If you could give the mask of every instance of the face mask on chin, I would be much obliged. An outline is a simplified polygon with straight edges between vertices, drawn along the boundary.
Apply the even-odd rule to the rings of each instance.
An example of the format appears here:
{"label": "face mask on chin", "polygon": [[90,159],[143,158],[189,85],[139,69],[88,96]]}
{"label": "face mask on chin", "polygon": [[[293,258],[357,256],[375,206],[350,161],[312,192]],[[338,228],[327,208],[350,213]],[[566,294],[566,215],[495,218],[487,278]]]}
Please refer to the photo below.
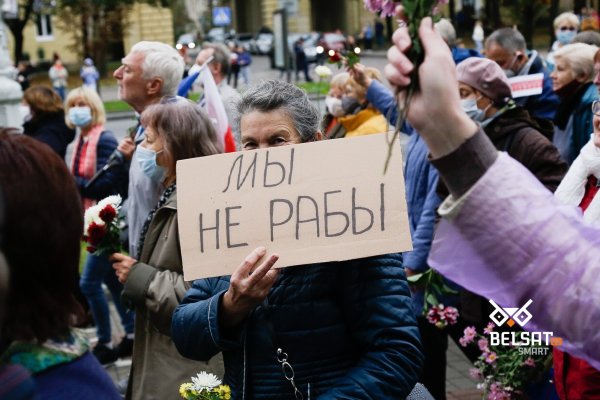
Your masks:
{"label": "face mask on chin", "polygon": [[325,101],[326,107],[328,112],[335,117],[340,117],[344,115],[344,110],[342,106],[342,100],[332,96],[326,96]]}

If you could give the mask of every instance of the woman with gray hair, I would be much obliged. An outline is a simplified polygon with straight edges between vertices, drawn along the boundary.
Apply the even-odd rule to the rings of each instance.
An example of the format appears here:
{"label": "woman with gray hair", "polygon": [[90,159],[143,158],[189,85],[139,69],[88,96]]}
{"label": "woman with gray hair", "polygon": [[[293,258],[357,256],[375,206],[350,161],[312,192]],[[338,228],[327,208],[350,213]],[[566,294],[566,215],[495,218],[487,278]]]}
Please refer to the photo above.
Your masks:
{"label": "woman with gray hair", "polygon": [[[232,399],[331,399],[352,398],[395,399],[406,398],[418,379],[423,359],[417,326],[399,253],[360,259],[289,267],[281,270],[272,268],[278,259],[278,255],[267,256],[267,248],[259,247],[250,253],[230,276],[196,280],[174,313],[172,323],[172,338],[181,354],[195,360],[207,360],[222,351],[225,364],[224,383],[231,387]],[[293,85],[279,81],[268,81],[246,90],[238,107],[243,149],[248,150],[303,143],[322,139],[319,130],[319,113],[303,91]]]}
{"label": "woman with gray hair", "polygon": [[145,138],[136,151],[145,175],[156,177],[164,183],[165,189],[156,206],[150,213],[142,229],[138,245],[138,254],[130,256],[119,253],[112,254],[113,266],[120,281],[124,286],[122,298],[136,311],[134,349],[127,393],[127,399],[176,399],[178,386],[202,369],[217,373],[218,360],[214,360],[209,366],[187,360],[179,355],[170,338],[170,323],[173,311],[191,284],[184,282],[177,221],[176,162],[185,159],[213,155],[221,152],[211,120],[198,106],[182,98],[166,97],[159,103],[147,107],[142,114],[141,123],[145,128]]}
{"label": "woman with gray hair", "polygon": [[554,53],[555,61],[555,69],[550,76],[552,80],[553,90],[559,97],[561,101],[554,117],[554,129],[553,142],[569,165],[575,160],[583,146],[589,141],[589,136],[593,130],[591,105],[598,97],[598,89],[593,85],[594,71],[594,56],[598,48],[582,43],[577,43],[563,46]]}

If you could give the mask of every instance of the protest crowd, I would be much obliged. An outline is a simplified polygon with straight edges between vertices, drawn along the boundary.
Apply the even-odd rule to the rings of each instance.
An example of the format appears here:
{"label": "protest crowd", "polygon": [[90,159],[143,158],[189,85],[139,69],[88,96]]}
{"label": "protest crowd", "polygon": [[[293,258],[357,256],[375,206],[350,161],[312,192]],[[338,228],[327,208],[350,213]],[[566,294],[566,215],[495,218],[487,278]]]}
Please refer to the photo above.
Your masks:
{"label": "protest crowd", "polygon": [[[485,37],[479,21],[473,34],[477,50],[459,45],[451,21],[424,18],[417,30],[425,56],[417,67],[408,56],[412,44],[401,8],[384,71],[338,54],[343,66],[331,79],[324,106],[299,87],[283,80],[250,81],[251,57],[242,46],[205,43],[189,66],[173,45],[145,40],[133,45],[114,74],[120,99],[136,111],[137,121],[121,141],[107,126],[107,112],[98,91],[99,73],[90,57],[81,65],[82,86],[67,91],[67,71],[57,55],[49,72],[52,87],[28,83],[21,102],[22,126],[0,126],[0,399],[445,399],[448,341],[455,341],[474,367],[471,372],[484,399],[600,400],[600,284],[595,282],[600,270],[600,45],[595,36],[582,34],[580,17],[567,11],[553,21],[556,39],[547,58],[528,46],[516,28],[499,28]],[[183,212],[192,203],[186,196],[187,162],[238,156],[237,190],[255,178],[268,188],[267,170],[278,167],[291,185],[294,168],[307,168],[299,156],[286,167],[268,156],[284,149],[308,152],[325,142],[343,147],[378,134],[394,136],[396,126],[405,140],[403,167],[390,163],[404,180],[406,222],[412,250],[384,254],[376,251],[360,253],[348,242],[345,253],[335,260],[311,253],[303,264],[284,264],[287,254],[272,252],[275,225],[271,225],[271,240],[243,250],[234,263],[214,267],[221,273],[190,280]],[[296,210],[296,240],[310,221],[315,222],[319,240],[334,237],[326,218],[344,216],[350,242],[375,225],[384,230],[383,183],[380,208],[369,208],[354,197],[362,194],[353,187],[351,212],[327,212],[327,191],[324,196],[324,226],[319,227],[319,210],[314,220],[301,220],[299,206],[315,200],[294,192],[295,202],[278,200]],[[105,368],[128,357],[132,366],[126,378],[115,383]],[[234,206],[223,211],[227,247],[242,247],[232,243]],[[200,242],[212,234],[219,248],[219,212],[214,227],[205,227],[200,213]],[[241,157],[266,153],[264,176],[257,157],[243,175]],[[357,213],[370,214],[372,224],[361,232],[355,218]],[[208,199],[216,188],[198,179],[196,188]],[[296,72],[312,82],[304,58]],[[92,345],[83,328],[92,328],[98,341]],[[234,167],[220,175],[229,188]],[[203,90],[197,102],[187,97],[198,86]],[[347,178],[368,181],[378,177],[365,174]],[[114,338],[114,323],[122,327],[123,337]],[[400,146],[393,140],[389,150],[400,154]],[[410,85],[417,78],[420,87],[414,92]],[[304,54],[299,41],[292,51]]]}

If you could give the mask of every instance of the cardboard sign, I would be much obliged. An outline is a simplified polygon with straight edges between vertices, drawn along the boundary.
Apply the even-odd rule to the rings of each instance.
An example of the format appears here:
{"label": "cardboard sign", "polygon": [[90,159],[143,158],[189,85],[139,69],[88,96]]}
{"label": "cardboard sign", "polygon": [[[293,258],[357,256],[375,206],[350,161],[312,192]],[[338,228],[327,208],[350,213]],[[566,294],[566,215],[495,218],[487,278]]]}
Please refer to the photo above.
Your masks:
{"label": "cardboard sign", "polygon": [[406,206],[400,146],[395,147],[387,174],[382,174],[388,149],[385,134],[338,140],[330,140],[183,160],[177,163],[178,221],[185,280],[192,280],[207,277],[230,275],[251,251],[260,246],[266,246],[268,254],[277,253],[280,257],[275,266],[279,267],[358,258],[410,250],[412,249]]}
{"label": "cardboard sign", "polygon": [[526,75],[513,77],[508,79],[511,87],[512,97],[515,99],[521,97],[523,97],[541,94],[543,89],[543,73],[535,73],[537,74]]}

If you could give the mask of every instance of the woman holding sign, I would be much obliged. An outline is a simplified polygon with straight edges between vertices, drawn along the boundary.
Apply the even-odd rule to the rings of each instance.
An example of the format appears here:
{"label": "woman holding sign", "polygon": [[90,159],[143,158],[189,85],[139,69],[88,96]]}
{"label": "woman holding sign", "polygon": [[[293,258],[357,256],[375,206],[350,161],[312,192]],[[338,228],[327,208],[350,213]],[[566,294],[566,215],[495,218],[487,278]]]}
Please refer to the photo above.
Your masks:
{"label": "woman holding sign", "polygon": [[[352,398],[395,399],[406,398],[419,376],[423,359],[417,326],[400,254],[394,254],[344,261],[290,267],[280,270],[272,269],[279,257],[274,254],[267,256],[267,248],[259,247],[249,254],[230,276],[197,280],[174,313],[172,324],[172,338],[182,355],[197,360],[207,360],[222,351],[225,363],[224,382],[232,388],[232,398],[273,399],[329,399]],[[243,149],[248,150],[321,140],[318,112],[303,91],[286,82],[268,81],[245,92],[238,107]]]}
{"label": "woman holding sign", "polygon": [[151,211],[141,232],[136,259],[120,253],[113,254],[113,267],[124,286],[123,297],[136,311],[134,344],[132,365],[127,392],[127,399],[178,399],[177,387],[200,370],[206,370],[207,366],[185,359],[178,354],[169,336],[172,313],[190,285],[183,280],[177,221],[176,164],[178,160],[216,154],[221,151],[211,122],[205,113],[194,104],[182,98],[169,97],[145,109],[140,122],[145,128],[145,138],[136,151],[138,161],[147,175],[162,179],[166,188],[155,208]]}

